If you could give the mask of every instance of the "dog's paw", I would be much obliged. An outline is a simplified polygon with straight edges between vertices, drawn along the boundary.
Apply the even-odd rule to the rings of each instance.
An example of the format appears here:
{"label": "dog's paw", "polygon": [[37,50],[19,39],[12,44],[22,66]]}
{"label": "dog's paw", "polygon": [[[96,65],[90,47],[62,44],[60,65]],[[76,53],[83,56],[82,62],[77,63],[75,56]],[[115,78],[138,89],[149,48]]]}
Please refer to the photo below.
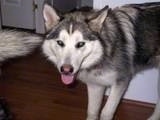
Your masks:
{"label": "dog's paw", "polygon": [[94,115],[88,115],[86,120],[98,120],[98,117]]}
{"label": "dog's paw", "polygon": [[112,120],[113,118],[113,116],[107,116],[105,115],[104,117],[104,115],[100,117],[100,120]]}
{"label": "dog's paw", "polygon": [[155,120],[151,117],[146,120]]}
{"label": "dog's paw", "polygon": [[152,116],[147,119],[148,120],[159,120],[159,119],[153,116]]}

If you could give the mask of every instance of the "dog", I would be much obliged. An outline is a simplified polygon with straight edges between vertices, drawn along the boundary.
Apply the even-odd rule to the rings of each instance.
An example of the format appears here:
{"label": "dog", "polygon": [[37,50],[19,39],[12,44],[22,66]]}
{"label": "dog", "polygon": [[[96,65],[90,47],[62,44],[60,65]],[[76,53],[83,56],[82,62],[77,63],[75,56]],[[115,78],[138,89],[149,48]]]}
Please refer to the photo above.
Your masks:
{"label": "dog", "polygon": [[[88,95],[88,101],[87,120],[112,120],[119,103],[127,88],[132,78],[138,73],[151,68],[155,68],[159,69],[160,65],[160,2],[155,3],[133,4],[125,5],[112,9],[107,6],[100,10],[83,11],[83,12],[78,11],[70,13],[64,16],[64,18],[60,18],[55,9],[48,5],[44,4],[43,14],[46,28],[48,32],[46,35],[42,48],[43,52],[47,58],[49,60],[55,64],[61,75],[62,82],[67,85],[71,84],[77,79],[81,81],[87,85]],[[158,100],[154,112],[148,120],[160,120],[160,100]],[[107,88],[111,88],[110,94],[107,101],[99,116],[99,114],[103,97]]]}

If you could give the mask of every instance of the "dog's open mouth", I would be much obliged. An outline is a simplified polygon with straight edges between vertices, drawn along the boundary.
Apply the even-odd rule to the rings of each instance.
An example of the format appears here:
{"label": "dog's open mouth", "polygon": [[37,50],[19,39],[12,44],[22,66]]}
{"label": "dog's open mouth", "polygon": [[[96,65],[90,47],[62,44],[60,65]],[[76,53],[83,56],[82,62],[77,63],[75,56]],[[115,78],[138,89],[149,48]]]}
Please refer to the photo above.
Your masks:
{"label": "dog's open mouth", "polygon": [[62,82],[66,85],[69,85],[73,83],[75,78],[75,76],[71,74],[66,74],[68,75],[64,74],[61,74],[61,78]]}

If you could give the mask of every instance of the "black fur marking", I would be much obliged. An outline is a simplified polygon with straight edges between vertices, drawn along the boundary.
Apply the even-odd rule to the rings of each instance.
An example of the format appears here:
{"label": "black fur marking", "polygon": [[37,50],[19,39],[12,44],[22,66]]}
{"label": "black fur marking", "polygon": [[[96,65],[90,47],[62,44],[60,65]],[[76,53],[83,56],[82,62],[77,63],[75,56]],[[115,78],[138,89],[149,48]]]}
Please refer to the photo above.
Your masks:
{"label": "black fur marking", "polygon": [[[159,49],[160,41],[160,21],[159,23],[160,17],[160,7],[159,9],[155,9],[149,8],[148,9],[140,12],[139,13],[138,17],[136,21],[135,30],[136,34],[135,38],[136,46],[136,52],[134,58],[135,65],[141,65],[141,66],[145,65],[149,65],[150,63],[150,58],[151,60],[154,55],[155,57],[156,52],[155,50]],[[160,56],[160,53],[159,54]]]}
{"label": "black fur marking", "polygon": [[45,39],[48,40],[50,40],[58,38],[58,37],[60,30],[58,29],[54,29],[47,34]]}
{"label": "black fur marking", "polygon": [[159,6],[160,6],[160,2],[148,2],[147,4],[147,2],[143,4],[128,4],[129,6],[137,8],[146,7]]}

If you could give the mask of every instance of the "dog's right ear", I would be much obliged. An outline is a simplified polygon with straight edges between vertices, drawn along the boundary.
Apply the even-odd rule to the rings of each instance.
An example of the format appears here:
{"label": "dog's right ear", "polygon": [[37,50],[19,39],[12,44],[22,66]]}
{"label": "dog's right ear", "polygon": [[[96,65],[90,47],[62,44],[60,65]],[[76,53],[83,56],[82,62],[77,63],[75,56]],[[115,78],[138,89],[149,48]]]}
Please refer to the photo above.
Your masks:
{"label": "dog's right ear", "polygon": [[93,31],[98,32],[100,31],[102,27],[104,22],[108,15],[108,11],[111,9],[107,6],[104,7],[104,8],[99,11],[96,11],[95,13],[93,12],[90,16],[89,15],[87,19],[89,20],[87,20],[90,27]]}
{"label": "dog's right ear", "polygon": [[57,14],[54,8],[53,8],[49,5],[48,4],[44,4],[43,13],[43,15],[45,23],[46,30],[49,31],[51,29],[59,22],[60,18]]}

